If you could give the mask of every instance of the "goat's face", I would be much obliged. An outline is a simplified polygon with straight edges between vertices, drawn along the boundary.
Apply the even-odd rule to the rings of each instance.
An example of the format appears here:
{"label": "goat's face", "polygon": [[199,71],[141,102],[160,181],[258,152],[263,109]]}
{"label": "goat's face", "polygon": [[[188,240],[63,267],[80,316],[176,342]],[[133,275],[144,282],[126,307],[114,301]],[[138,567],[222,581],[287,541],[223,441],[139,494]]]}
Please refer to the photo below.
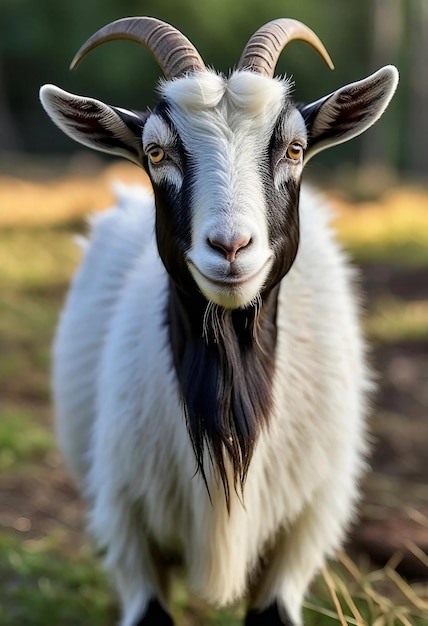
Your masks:
{"label": "goat's face", "polygon": [[289,83],[260,76],[251,72],[235,72],[228,80],[213,73],[208,72],[163,84],[161,103],[147,119],[141,136],[146,163],[156,197],[159,252],[169,272],[178,283],[185,283],[188,271],[207,300],[227,308],[246,307],[287,272],[296,256],[298,240],[298,199],[304,152],[307,142],[307,131],[302,115],[290,103],[288,95]]}
{"label": "goat's face", "polygon": [[184,291],[194,290],[195,283],[207,300],[226,308],[247,307],[278,282],[291,267],[298,248],[298,200],[303,163],[318,151],[356,136],[375,122],[387,106],[397,84],[397,70],[389,66],[361,81],[348,85],[309,105],[294,107],[289,96],[290,82],[273,78],[276,61],[283,47],[292,39],[301,39],[312,45],[330,65],[328,54],[315,34],[302,24],[293,20],[278,20],[262,27],[248,42],[236,71],[226,78],[206,69],[198,53],[186,38],[172,27],[152,18],[128,18],[104,27],[83,46],[78,59],[94,47],[113,38],[129,38],[149,46],[170,79],[161,85],[161,101],[152,113],[140,114],[109,106],[96,100],[75,96],[49,85],[42,88],[41,97],[43,105],[56,124],[73,138],[96,149],[122,155],[145,167],[152,181],[156,202],[156,228],[159,252],[170,275]]}

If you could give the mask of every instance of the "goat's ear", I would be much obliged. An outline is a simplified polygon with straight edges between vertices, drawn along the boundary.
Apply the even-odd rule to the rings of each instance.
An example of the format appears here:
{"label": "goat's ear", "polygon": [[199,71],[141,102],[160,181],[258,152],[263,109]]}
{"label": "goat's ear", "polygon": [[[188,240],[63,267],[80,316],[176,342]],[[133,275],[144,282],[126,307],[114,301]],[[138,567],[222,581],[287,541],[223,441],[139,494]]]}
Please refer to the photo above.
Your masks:
{"label": "goat's ear", "polygon": [[142,166],[143,162],[142,139],[142,130],[148,114],[139,113],[107,105],[100,101],[90,98],[75,95],[67,92],[53,85],[44,85],[40,90],[40,100],[46,112],[57,126],[68,136],[84,145],[94,149],[122,156]]}
{"label": "goat's ear", "polygon": [[360,134],[370,127],[382,114],[388,105],[396,89],[398,81],[398,70],[393,66],[386,66],[365,79],[345,86],[317,101],[307,105],[300,105],[299,109],[305,121],[308,131],[309,140],[305,158],[305,162],[321,150],[346,141]]}

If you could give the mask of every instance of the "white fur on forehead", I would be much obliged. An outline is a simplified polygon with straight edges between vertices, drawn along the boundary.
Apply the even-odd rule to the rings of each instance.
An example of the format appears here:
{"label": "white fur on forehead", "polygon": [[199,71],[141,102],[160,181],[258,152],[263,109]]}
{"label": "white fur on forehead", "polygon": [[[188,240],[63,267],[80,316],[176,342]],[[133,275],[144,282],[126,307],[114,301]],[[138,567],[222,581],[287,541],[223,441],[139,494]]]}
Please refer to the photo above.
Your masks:
{"label": "white fur on forehead", "polygon": [[225,78],[211,71],[207,72],[199,73],[169,81],[162,80],[160,86],[160,92],[167,100],[172,102],[183,108],[196,110],[205,109],[210,109],[216,107],[224,96],[226,85]]}
{"label": "white fur on forehead", "polygon": [[236,107],[255,113],[261,112],[278,103],[282,104],[285,98],[289,96],[292,84],[289,79],[282,80],[278,78],[273,79],[255,73],[250,71],[236,71],[231,76],[227,82],[227,91],[229,99]]}
{"label": "white fur on forehead", "polygon": [[160,86],[160,92],[166,99],[182,108],[190,110],[201,110],[212,109],[219,105],[224,98],[234,106],[254,115],[261,114],[273,107],[277,107],[290,92],[291,84],[289,80],[272,79],[249,71],[236,71],[228,78],[211,71],[198,73],[168,82],[164,80]]}

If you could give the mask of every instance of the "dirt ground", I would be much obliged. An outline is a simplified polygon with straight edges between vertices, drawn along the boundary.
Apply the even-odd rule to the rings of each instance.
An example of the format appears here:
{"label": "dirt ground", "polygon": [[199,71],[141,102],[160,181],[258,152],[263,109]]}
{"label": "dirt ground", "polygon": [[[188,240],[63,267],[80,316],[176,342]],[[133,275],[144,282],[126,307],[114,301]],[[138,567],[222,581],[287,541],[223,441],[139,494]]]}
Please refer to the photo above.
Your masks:
{"label": "dirt ground", "polygon": [[[368,553],[373,561],[384,565],[395,552],[402,552],[402,560],[397,570],[410,579],[428,579],[428,568],[422,562],[418,548],[428,555],[428,341],[406,341],[375,344],[372,348],[371,362],[377,376],[378,389],[374,399],[374,407],[371,425],[373,444],[371,468],[364,482],[364,493],[360,521],[354,530],[350,539],[350,546],[353,551]],[[426,270],[407,270],[379,264],[362,267],[363,287],[368,309],[372,300],[381,296],[395,296],[404,300],[428,300],[428,274]]]}

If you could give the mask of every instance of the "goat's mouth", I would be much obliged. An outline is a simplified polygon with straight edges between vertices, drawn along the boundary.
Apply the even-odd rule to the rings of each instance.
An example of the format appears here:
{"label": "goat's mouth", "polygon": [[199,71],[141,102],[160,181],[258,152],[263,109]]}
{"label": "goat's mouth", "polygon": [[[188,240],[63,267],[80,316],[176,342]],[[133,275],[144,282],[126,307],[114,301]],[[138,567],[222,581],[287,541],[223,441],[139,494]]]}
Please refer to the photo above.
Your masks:
{"label": "goat's mouth", "polygon": [[247,306],[253,302],[263,288],[272,265],[271,257],[269,257],[260,268],[249,274],[240,273],[239,275],[231,273],[226,274],[222,277],[211,277],[197,267],[192,261],[188,260],[188,265],[191,273],[200,290],[208,300],[226,308],[238,308]]}

